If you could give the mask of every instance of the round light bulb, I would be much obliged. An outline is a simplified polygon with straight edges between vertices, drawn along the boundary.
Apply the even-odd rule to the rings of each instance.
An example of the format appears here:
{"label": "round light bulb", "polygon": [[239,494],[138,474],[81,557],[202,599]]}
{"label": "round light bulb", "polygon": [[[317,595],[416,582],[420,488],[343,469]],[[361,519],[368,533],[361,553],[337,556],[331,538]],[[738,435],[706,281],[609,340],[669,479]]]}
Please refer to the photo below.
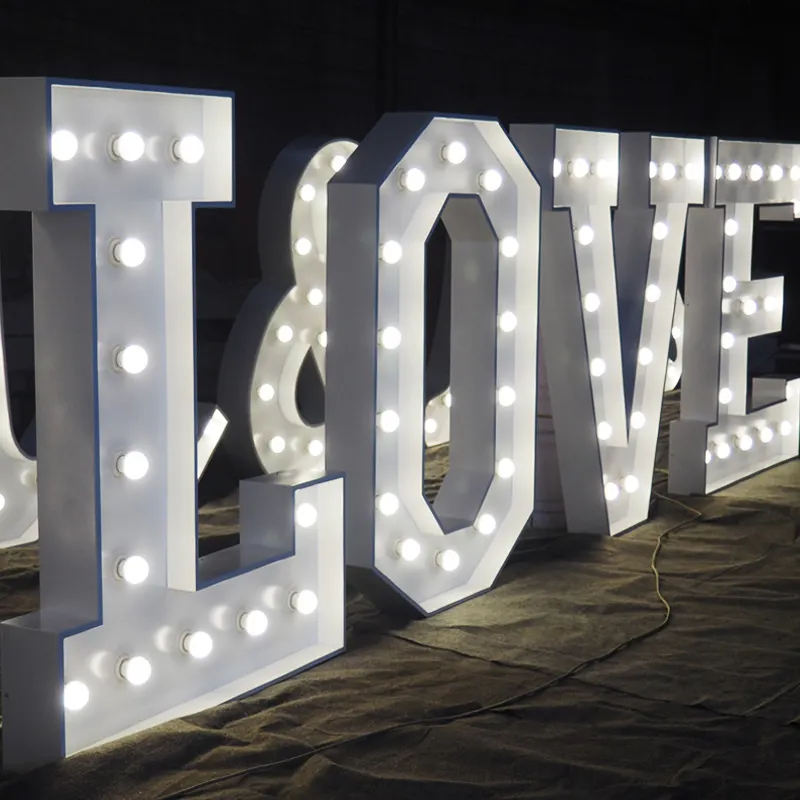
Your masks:
{"label": "round light bulb", "polygon": [[553,162],[553,177],[556,178],[560,176],[563,168],[562,163],[559,159],[555,158]]}
{"label": "round light bulb", "polygon": [[592,313],[597,311],[600,306],[600,299],[599,295],[593,292],[589,292],[584,296],[583,303],[584,309],[588,312]]}
{"label": "round light bulb", "polygon": [[118,158],[127,162],[134,162],[140,159],[144,155],[145,149],[145,144],[144,140],[138,133],[132,132],[126,132],[119,136],[114,138],[111,145],[112,153]]}
{"label": "round light bulb", "polygon": [[646,423],[646,419],[644,414],[640,411],[636,411],[631,414],[630,421],[631,428],[639,430],[643,428]]}
{"label": "round light bulb", "polygon": [[135,238],[127,238],[112,245],[112,255],[114,260],[126,267],[133,268],[141,266],[145,260],[146,256],[146,249],[144,244],[139,240]]}
{"label": "round light bulb", "polygon": [[426,180],[425,173],[420,169],[416,168],[412,168],[402,172],[400,178],[401,186],[409,191],[414,192],[420,191],[424,187]]}
{"label": "round light bulb", "polygon": [[610,178],[615,172],[613,163],[606,159],[600,159],[596,164],[595,170],[598,178],[603,179]]}
{"label": "round light bulb", "polygon": [[499,171],[493,169],[488,169],[480,174],[479,179],[480,186],[487,191],[492,192],[497,191],[502,186],[503,178]]}
{"label": "round light bulb", "polygon": [[149,577],[149,565],[146,559],[140,556],[134,555],[122,559],[117,563],[116,570],[117,576],[132,585],[137,585],[142,583]]}
{"label": "round light bulb", "polygon": [[399,510],[400,504],[398,497],[392,493],[383,493],[377,497],[377,507],[381,514],[385,516],[393,516]]}
{"label": "round light bulb", "polygon": [[295,521],[298,526],[304,528],[308,528],[312,526],[316,523],[318,515],[317,510],[312,504],[307,502],[305,503],[300,503],[295,512]]}
{"label": "round light bulb", "polygon": [[455,571],[460,566],[460,556],[455,550],[449,549],[441,551],[436,554],[435,562],[442,570],[449,572]]}
{"label": "round light bulb", "polygon": [[581,157],[569,162],[568,168],[571,175],[576,178],[583,178],[589,174],[590,168],[589,162]]}
{"label": "round light bulb", "polygon": [[118,368],[130,374],[139,374],[148,366],[148,356],[146,350],[142,347],[138,345],[130,345],[118,349],[115,356],[115,363]]}
{"label": "round light bulb", "polygon": [[317,338],[317,342],[321,347],[326,348],[328,344],[328,336],[327,331],[323,331],[318,334]]}
{"label": "round light bulb", "polygon": [[283,453],[286,447],[286,442],[284,438],[280,436],[273,436],[269,441],[268,445],[270,449],[273,453],[278,454]]}
{"label": "round light bulb", "polygon": [[757,304],[755,300],[749,297],[745,297],[740,299],[740,307],[743,314],[747,316],[750,316],[756,313],[757,309]]}
{"label": "round light bulb", "polygon": [[51,137],[51,153],[53,158],[57,161],[63,162],[72,160],[78,152],[78,140],[74,133],[68,130],[63,129],[54,132]]}
{"label": "round light bulb", "polygon": [[649,176],[651,180],[656,177],[658,173],[658,166],[656,162],[651,161],[649,164]]}
{"label": "round light bulb", "polygon": [[89,689],[82,681],[70,681],[64,686],[63,693],[63,703],[66,710],[73,711],[77,711],[81,710],[88,704],[90,697]]}
{"label": "round light bulb", "polygon": [[302,201],[307,202],[311,202],[315,199],[316,195],[316,190],[314,186],[310,183],[306,183],[301,186],[298,191],[298,195]]}
{"label": "round light bulb", "polygon": [[500,315],[499,320],[499,327],[504,332],[511,332],[517,327],[517,317],[513,312],[507,311]]}
{"label": "round light bulb", "polygon": [[291,326],[287,325],[280,325],[276,331],[276,338],[282,343],[287,343],[291,341],[294,335],[294,332]]}
{"label": "round light bulb", "polygon": [[726,293],[730,293],[734,292],[738,284],[736,278],[730,275],[724,277],[722,285],[723,291]]}
{"label": "round light bulb", "polygon": [[205,150],[203,142],[200,138],[194,135],[186,135],[179,139],[173,146],[173,153],[177,159],[188,164],[196,164],[203,158]]}
{"label": "round light bulb", "polygon": [[389,433],[395,432],[398,428],[400,423],[399,415],[394,410],[387,410],[378,415],[378,425],[382,431]]}
{"label": "round light bulb", "polygon": [[496,474],[503,479],[508,479],[515,473],[515,464],[510,458],[504,458],[499,460],[496,466]]}
{"label": "round light bulb", "polygon": [[436,420],[432,418],[425,419],[424,428],[426,433],[430,434],[434,434],[438,428],[438,424]]}
{"label": "round light bulb", "polygon": [[677,340],[681,338],[682,334],[681,328],[677,326],[673,326],[671,330],[671,334],[673,339]]}
{"label": "round light bulb", "polygon": [[321,456],[324,451],[324,444],[321,440],[317,439],[313,439],[308,442],[307,451],[311,456],[316,458]]}
{"label": "round light bulb", "polygon": [[290,597],[290,607],[299,613],[305,615],[313,614],[318,609],[318,599],[316,594],[310,590],[303,590],[293,593]]}
{"label": "round light bulb", "polygon": [[380,259],[385,263],[392,265],[398,263],[402,257],[402,248],[398,241],[390,240],[381,245],[380,250]]}
{"label": "round light bulb", "polygon": [[478,532],[484,535],[490,535],[496,530],[497,524],[495,518],[488,514],[481,514],[476,521],[476,528]]}
{"label": "round light bulb", "polygon": [[725,387],[720,390],[718,399],[721,404],[726,405],[730,403],[733,398],[733,394],[730,388]]}
{"label": "round light bulb", "polygon": [[213,641],[211,636],[205,631],[198,631],[185,634],[182,640],[182,649],[192,657],[196,659],[203,659],[211,654],[213,647]]}
{"label": "round light bulb", "polygon": [[730,349],[734,346],[735,342],[735,337],[733,333],[729,332],[724,332],[721,336],[721,345],[723,349]]}
{"label": "round light bulb", "polygon": [[590,363],[590,371],[592,376],[596,377],[600,377],[605,373],[606,369],[606,365],[604,360],[600,358],[593,358]]}
{"label": "round light bulb", "polygon": [[260,610],[256,609],[251,611],[242,613],[239,618],[238,624],[242,631],[253,637],[261,636],[268,630],[268,619],[266,614]]}
{"label": "round light bulb", "polygon": [[[4,495],[0,493],[0,512],[4,509],[6,505],[6,499]],[[28,485],[28,480],[27,482],[25,476],[23,476],[23,483],[27,483],[25,484]],[[36,485],[34,476],[32,485],[34,486]],[[35,473],[34,474],[35,477]]]}
{"label": "round light bulb", "polygon": [[735,236],[739,229],[739,224],[734,218],[730,218],[725,221],[724,226],[724,231],[725,235],[730,236]]}
{"label": "round light bulb", "polygon": [[792,424],[787,420],[785,420],[780,423],[779,430],[780,436],[785,436],[789,435],[792,431]]}
{"label": "round light bulb", "polygon": [[731,454],[731,450],[730,445],[725,442],[722,442],[717,445],[715,449],[715,453],[718,458],[722,460],[727,459]]}
{"label": "round light bulb", "polygon": [[669,229],[666,223],[659,221],[654,224],[653,229],[653,238],[660,241],[663,240],[667,237]]}
{"label": "round light bulb", "polygon": [[498,404],[503,407],[510,407],[515,401],[516,397],[515,390],[509,386],[503,386],[498,390],[497,397]]}
{"label": "round light bulb", "polygon": [[594,239],[594,231],[589,225],[584,225],[576,230],[576,236],[578,243],[584,246],[591,244]]}
{"label": "round light bulb", "polygon": [[768,443],[772,441],[774,437],[774,433],[772,429],[768,427],[762,427],[759,432],[759,438],[762,443]]}
{"label": "round light bulb", "polygon": [[343,168],[347,160],[346,156],[339,154],[332,156],[330,164],[333,171],[337,173]]}
{"label": "round light bulb", "polygon": [[703,174],[703,170],[702,166],[692,162],[685,164],[684,175],[687,180],[692,180],[692,181],[701,179]]}
{"label": "round light bulb", "polygon": [[517,239],[511,236],[507,236],[500,240],[499,247],[501,254],[506,257],[512,257],[516,256],[519,250],[519,245]]}
{"label": "round light bulb", "polygon": [[658,301],[661,297],[661,291],[660,287],[656,284],[649,284],[646,288],[645,294],[645,298],[647,302],[654,303]]}
{"label": "round light bulb", "polygon": [[772,181],[778,181],[782,179],[784,175],[784,169],[779,165],[775,164],[770,166],[769,171],[769,179]]}
{"label": "round light bulb", "polygon": [[132,451],[121,455],[117,458],[116,467],[118,472],[125,477],[131,480],[138,480],[144,477],[148,471],[149,467],[149,461],[143,453],[136,451]]}
{"label": "round light bulb", "polygon": [[654,355],[651,349],[645,347],[640,349],[638,355],[638,360],[640,365],[646,366],[652,363]]}
{"label": "round light bulb", "polygon": [[445,407],[450,408],[452,405],[452,396],[451,392],[447,392],[444,396],[443,399],[443,403]]}
{"label": "round light bulb", "polygon": [[400,344],[402,339],[401,332],[395,327],[389,326],[379,331],[378,341],[381,346],[388,350],[396,349]]}
{"label": "round light bulb", "polygon": [[400,540],[396,545],[395,550],[398,557],[403,560],[410,562],[416,560],[419,556],[421,552],[421,546],[417,540],[410,538]]}
{"label": "round light bulb", "polygon": [[741,434],[737,439],[736,443],[740,450],[744,451],[748,451],[753,448],[754,442],[751,436],[747,434]]}
{"label": "round light bulb", "polygon": [[763,306],[764,304],[764,310],[768,312],[773,312],[778,309],[779,303],[777,299],[773,296],[768,296],[764,298]]}
{"label": "round light bulb", "polygon": [[660,170],[660,175],[661,179],[667,181],[671,180],[675,178],[677,174],[677,169],[675,165],[668,162],[666,162],[661,165]]}
{"label": "round light bulb", "polygon": [[738,181],[742,176],[742,170],[741,166],[737,163],[731,163],[727,168],[725,172],[728,179],[732,181]]}
{"label": "round light bulb", "polygon": [[297,254],[301,256],[306,256],[311,252],[312,248],[312,244],[310,240],[306,237],[300,237],[295,241],[294,245],[294,249]]}
{"label": "round light bulb", "polygon": [[324,294],[322,290],[318,288],[313,288],[309,290],[306,296],[308,303],[313,306],[319,306],[323,302],[324,298]]}
{"label": "round light bulb", "polygon": [[604,494],[607,501],[613,501],[617,499],[620,494],[620,490],[618,484],[611,482],[605,484],[604,490]]}
{"label": "round light bulb", "polygon": [[464,144],[458,141],[454,141],[444,146],[442,152],[442,156],[446,162],[456,165],[461,164],[466,158],[467,154],[467,150]]}
{"label": "round light bulb", "polygon": [[705,452],[705,462],[706,464],[710,464],[713,458],[711,451],[707,449]]}
{"label": "round light bulb", "polygon": [[606,421],[601,421],[597,426],[597,436],[599,440],[604,441],[608,440],[611,436],[613,431],[612,426]]}
{"label": "round light bulb", "polygon": [[761,180],[763,176],[764,172],[763,168],[759,164],[750,165],[747,171],[747,178],[751,181],[756,182]]}
{"label": "round light bulb", "polygon": [[141,656],[133,656],[135,657],[126,658],[121,661],[119,667],[120,676],[130,684],[136,686],[140,686],[146,683],[150,678],[152,674],[152,668],[150,662],[145,658]]}
{"label": "round light bulb", "polygon": [[273,386],[267,383],[258,386],[257,393],[259,399],[263,402],[268,402],[272,400],[275,396],[275,390]]}
{"label": "round light bulb", "polygon": [[791,167],[790,172],[790,178],[792,181],[796,181],[800,180],[800,166],[795,165]]}
{"label": "round light bulb", "polygon": [[625,477],[623,481],[623,487],[626,492],[630,494],[634,493],[639,490],[640,484],[639,479],[634,475],[630,474]]}

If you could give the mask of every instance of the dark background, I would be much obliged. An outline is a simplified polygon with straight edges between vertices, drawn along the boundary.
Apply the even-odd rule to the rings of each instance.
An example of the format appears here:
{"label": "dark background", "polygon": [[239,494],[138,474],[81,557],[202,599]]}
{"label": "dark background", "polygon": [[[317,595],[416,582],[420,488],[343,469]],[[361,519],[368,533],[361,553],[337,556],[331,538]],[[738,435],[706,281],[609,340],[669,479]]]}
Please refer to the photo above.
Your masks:
{"label": "dark background", "polygon": [[[257,208],[263,181],[276,154],[295,137],[312,134],[362,139],[383,112],[395,110],[422,110],[496,116],[504,123],[539,122],[664,133],[797,140],[800,132],[793,116],[795,60],[792,27],[769,17],[776,6],[752,2],[623,0],[486,2],[415,0],[203,0],[192,2],[36,2],[32,0],[0,0],[0,76],[40,75],[229,90],[236,92],[237,209],[198,211],[197,234],[198,292],[198,389],[201,400],[215,400],[219,362],[233,317],[260,273],[256,241]],[[0,250],[4,317],[13,418],[18,433],[24,430],[32,417],[34,392],[29,217],[0,211]],[[783,342],[800,342],[800,320],[790,312],[800,296],[800,275],[793,269],[800,242],[797,224],[758,224],[753,272],[771,271],[786,275],[786,309]],[[444,259],[442,246],[434,247],[428,264],[433,298],[441,282]]]}

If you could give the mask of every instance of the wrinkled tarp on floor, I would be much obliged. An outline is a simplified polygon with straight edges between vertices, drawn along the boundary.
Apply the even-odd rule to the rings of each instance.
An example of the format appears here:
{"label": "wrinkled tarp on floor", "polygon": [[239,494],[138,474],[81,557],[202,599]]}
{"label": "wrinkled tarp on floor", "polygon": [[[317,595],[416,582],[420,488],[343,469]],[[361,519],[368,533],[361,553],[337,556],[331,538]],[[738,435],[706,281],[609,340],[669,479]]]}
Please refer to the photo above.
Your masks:
{"label": "wrinkled tarp on floor", "polygon": [[[800,464],[793,461],[710,498],[685,501],[703,512],[704,518],[666,535],[658,560],[663,592],[673,610],[667,627],[558,683],[552,679],[657,626],[665,618],[649,565],[660,533],[693,516],[686,509],[660,499],[650,522],[625,537],[605,539],[582,536],[522,540],[493,591],[429,620],[409,622],[388,618],[355,592],[348,599],[348,651],[334,660],[254,695],[77,756],[0,785],[0,798],[154,800],[188,786],[241,770],[256,770],[250,775],[208,786],[186,796],[208,800],[428,798],[462,800],[490,798],[580,798],[797,800],[800,796],[800,555],[796,522],[800,515]],[[36,547],[1,554],[3,619],[34,610],[37,600]],[[205,531],[225,539],[235,527],[235,509],[222,507],[204,512]],[[303,757],[312,748],[415,721],[406,727]],[[478,709],[526,692],[528,696],[479,714]],[[431,722],[447,715],[461,715],[448,723]]]}

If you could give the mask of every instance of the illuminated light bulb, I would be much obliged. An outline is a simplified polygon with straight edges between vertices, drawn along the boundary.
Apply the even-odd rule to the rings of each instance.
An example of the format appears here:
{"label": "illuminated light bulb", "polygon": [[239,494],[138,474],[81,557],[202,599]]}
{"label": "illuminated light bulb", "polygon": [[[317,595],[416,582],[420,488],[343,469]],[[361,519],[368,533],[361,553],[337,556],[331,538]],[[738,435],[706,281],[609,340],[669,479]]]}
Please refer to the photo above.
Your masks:
{"label": "illuminated light bulb", "polygon": [[620,494],[620,490],[618,484],[611,482],[605,483],[604,491],[604,495],[607,501],[613,501],[618,498]]}
{"label": "illuminated light bulb", "polygon": [[599,159],[596,165],[596,174],[599,179],[606,179],[611,177],[615,174],[614,163],[605,159]]}
{"label": "illuminated light bulb", "polygon": [[266,383],[259,386],[257,390],[257,394],[259,398],[262,402],[268,402],[272,400],[275,396],[275,388],[270,384]]}
{"label": "illuminated light bulb", "polygon": [[757,164],[753,164],[748,167],[747,172],[747,178],[751,181],[755,182],[759,181],[763,178],[764,172],[763,168]]}
{"label": "illuminated light bulb", "polygon": [[776,311],[779,305],[778,299],[773,296],[768,296],[764,298],[764,310],[768,312],[772,312]]}
{"label": "illuminated light bulb", "polygon": [[598,310],[601,302],[599,295],[593,292],[589,292],[584,296],[583,303],[584,309],[588,312],[592,313]]}
{"label": "illuminated light bulb", "polygon": [[287,325],[280,325],[276,331],[276,338],[282,343],[287,343],[291,341],[294,335],[294,332],[291,326]]}
{"label": "illuminated light bulb", "polygon": [[332,156],[330,164],[331,167],[334,172],[337,173],[343,168],[347,160],[346,156],[339,154]]}
{"label": "illuminated light bulb", "polygon": [[639,490],[640,484],[639,480],[636,476],[631,474],[625,477],[623,481],[623,488],[627,493],[632,494]]}
{"label": "illuminated light bulb", "polygon": [[599,440],[603,441],[607,440],[611,437],[613,430],[611,425],[606,421],[601,421],[597,426],[597,436]]}
{"label": "illuminated light bulb", "polygon": [[307,293],[306,298],[309,304],[313,306],[318,306],[323,302],[324,298],[324,294],[322,290],[318,288],[313,288]]}
{"label": "illuminated light bulb", "polygon": [[730,236],[735,236],[739,229],[739,223],[734,219],[730,218],[725,221],[724,226],[724,231],[725,235]]}
{"label": "illuminated light bulb", "polygon": [[784,170],[780,165],[774,164],[770,166],[768,174],[769,180],[774,181],[778,181],[782,179],[784,175]]}
{"label": "illuminated light bulb", "polygon": [[646,366],[652,363],[654,355],[651,349],[647,348],[641,348],[638,354],[638,358],[639,364]]}
{"label": "illuminated light bulb", "polygon": [[719,395],[719,402],[724,405],[729,404],[733,398],[733,394],[730,388],[725,387],[720,390]]}
{"label": "illuminated light bulb", "polygon": [[410,562],[416,560],[419,556],[421,552],[421,546],[417,540],[410,538],[399,540],[395,547],[396,555],[402,560]]}
{"label": "illuminated light bulb", "polygon": [[677,381],[680,376],[680,371],[676,365],[670,363],[667,369],[667,373],[671,380]]}
{"label": "illuminated light bulb", "polygon": [[119,673],[122,678],[132,685],[136,686],[140,686],[146,683],[150,678],[152,674],[152,668],[150,662],[145,658],[141,656],[135,656],[121,660],[119,667]]}
{"label": "illuminated light bulb", "polygon": [[306,449],[309,454],[313,457],[318,457],[322,455],[324,451],[324,444],[321,440],[317,439],[313,439],[309,441]]}
{"label": "illuminated light bulb", "polygon": [[751,436],[747,434],[741,434],[737,439],[736,443],[740,450],[744,451],[748,451],[753,448],[754,442]]}
{"label": "illuminated light bulb", "polygon": [[117,562],[116,571],[117,576],[131,585],[137,585],[142,583],[148,578],[150,569],[147,560],[140,556],[134,555],[121,559]]}
{"label": "illuminated light bulb", "polygon": [[402,257],[402,248],[398,241],[390,240],[381,245],[380,250],[380,258],[384,263],[392,265],[398,263]]}
{"label": "illuminated light bulb", "polygon": [[603,359],[599,358],[593,358],[590,363],[590,372],[592,376],[596,377],[600,377],[605,373],[606,369],[606,365]]}
{"label": "illuminated light bulb", "polygon": [[499,460],[496,466],[496,474],[503,479],[508,479],[515,473],[515,464],[510,458],[504,458]]}
{"label": "illuminated light bulb", "polygon": [[785,420],[780,423],[779,430],[780,436],[785,436],[789,435],[792,431],[792,424],[787,420]]}
{"label": "illuminated light bulb", "polygon": [[379,344],[383,347],[388,350],[396,349],[400,345],[402,338],[401,332],[396,327],[388,326],[380,331],[378,337]]}
{"label": "illuminated light bulb", "polygon": [[301,237],[296,240],[294,244],[294,248],[296,253],[301,256],[305,256],[309,254],[312,249],[312,243],[307,237]]}
{"label": "illuminated light bulb", "polygon": [[311,527],[316,523],[318,516],[317,509],[310,503],[305,502],[298,505],[295,511],[295,521],[297,525],[303,528],[307,528]]}
{"label": "illuminated light bulb", "polygon": [[443,399],[443,403],[445,407],[450,408],[452,405],[452,395],[449,391],[444,395]]}
{"label": "illuminated light bulb", "polygon": [[276,454],[279,454],[285,451],[286,447],[286,442],[284,438],[280,436],[273,436],[270,440],[268,445],[271,451]]}
{"label": "illuminated light bulb", "polygon": [[667,181],[671,180],[675,178],[677,174],[677,169],[675,165],[669,162],[666,162],[660,166],[660,175],[661,179]]}
{"label": "illuminated light bulb", "polygon": [[757,310],[757,304],[755,300],[749,297],[743,297],[740,301],[740,307],[743,314],[747,316],[753,315]]}
{"label": "illuminated light bulb", "polygon": [[653,238],[660,241],[666,238],[669,230],[667,224],[663,222],[656,222],[653,227]]}
{"label": "illuminated light bulb", "polygon": [[425,419],[424,428],[426,433],[431,434],[435,433],[438,428],[438,424],[436,420],[432,418]]}
{"label": "illuminated light bulb", "polygon": [[64,162],[72,160],[78,152],[78,139],[71,131],[63,129],[54,132],[51,137],[51,153],[53,158],[57,161]]}
{"label": "illuminated light bulb", "polygon": [[791,167],[790,172],[790,178],[792,181],[796,181],[800,180],[800,166],[796,165]]}
{"label": "illuminated light bulb", "polygon": [[449,572],[455,571],[460,566],[460,556],[455,550],[449,549],[438,552],[435,557],[435,562],[442,570]]}
{"label": "illuminated light bulb", "polygon": [[589,174],[590,166],[586,160],[582,158],[578,158],[569,162],[568,169],[571,175],[576,178],[582,178]]}
{"label": "illuminated light bulb", "polygon": [[562,166],[562,162],[556,158],[553,163],[553,177],[556,178],[560,176],[562,172],[563,167]]}
{"label": "illuminated light bulb", "polygon": [[416,168],[412,168],[402,172],[400,176],[400,182],[401,186],[409,191],[414,192],[420,191],[424,187],[426,180],[425,173],[420,169]]}
{"label": "illuminated light bulb", "polygon": [[649,176],[651,180],[656,177],[658,173],[658,166],[656,162],[651,161],[649,164]]}
{"label": "illuminated light bulb", "polygon": [[268,619],[266,614],[260,610],[257,609],[241,614],[238,621],[239,628],[250,636],[255,637],[263,635],[268,630]]}
{"label": "illuminated light bulb", "polygon": [[721,337],[721,345],[723,349],[730,349],[734,346],[735,342],[735,335],[729,332],[724,332]]}
{"label": "illuminated light bulb", "polygon": [[148,471],[149,465],[148,459],[143,453],[136,451],[131,452],[121,455],[117,458],[116,467],[118,473],[130,480],[138,480],[144,477]]}
{"label": "illuminated light bulb", "polygon": [[707,449],[705,452],[705,462],[706,464],[710,464],[713,458],[711,451]]}
{"label": "illuminated light bulb", "polygon": [[173,146],[173,154],[179,160],[189,164],[196,164],[204,157],[205,150],[203,141],[198,137],[194,135],[187,135],[180,138]]}
{"label": "illuminated light bulb", "polygon": [[138,345],[130,345],[117,349],[115,356],[115,363],[117,368],[130,374],[139,374],[148,366],[148,355],[144,348]]}
{"label": "illuminated light bulb", "polygon": [[299,613],[305,615],[313,614],[318,609],[318,599],[316,594],[310,590],[300,590],[302,591],[292,593],[289,602],[291,607]]}
{"label": "illuminated light bulb", "polygon": [[498,390],[497,397],[498,404],[503,407],[510,407],[515,401],[516,397],[515,390],[509,386],[503,386]]}
{"label": "illuminated light bulb", "polygon": [[577,241],[584,246],[588,246],[594,240],[594,231],[589,225],[582,225],[576,232]]}
{"label": "illuminated light bulb", "polygon": [[[5,507],[6,503],[6,499],[4,495],[0,493],[0,511],[2,511]],[[25,483],[25,479],[23,477],[23,483]]]}
{"label": "illuminated light bulb", "polygon": [[80,711],[88,704],[90,697],[89,689],[82,681],[70,681],[64,686],[63,695],[63,703],[66,710],[73,711]]}
{"label": "illuminated light bulb", "polygon": [[735,277],[729,275],[724,277],[722,285],[723,291],[726,293],[732,293],[737,287],[738,283]]}
{"label": "illuminated light bulb", "polygon": [[443,159],[451,164],[457,165],[463,163],[467,156],[467,150],[464,144],[458,141],[453,141],[443,147],[442,152]]}
{"label": "illuminated light bulb", "polygon": [[127,238],[123,240],[115,242],[112,246],[112,256],[115,261],[129,268],[135,268],[141,266],[145,260],[146,256],[146,250],[145,246],[140,240],[133,238]]}
{"label": "illuminated light bulb", "polygon": [[314,186],[309,183],[306,183],[301,186],[298,192],[300,199],[305,202],[312,202],[316,196],[316,190]]}
{"label": "illuminated light bulb", "polygon": [[395,432],[398,428],[400,423],[399,415],[394,410],[387,410],[378,415],[378,425],[382,431],[389,433]]}
{"label": "illuminated light bulb", "polygon": [[645,415],[639,411],[631,413],[630,422],[632,429],[641,429],[645,426],[646,420]]}
{"label": "illuminated light bulb", "polygon": [[519,247],[517,239],[511,236],[507,236],[500,240],[499,247],[501,254],[506,257],[513,257],[518,253]]}
{"label": "illuminated light bulb", "polygon": [[721,165],[716,165],[715,170],[715,176],[716,180],[718,180],[722,179],[723,175],[723,169]]}
{"label": "illuminated light bulb", "polygon": [[486,535],[490,535],[496,530],[497,524],[495,518],[488,514],[482,514],[477,520],[475,526],[479,533]]}
{"label": "illuminated light bulb", "polygon": [[684,171],[684,175],[687,180],[698,180],[702,178],[703,173],[703,169],[701,165],[692,162],[685,164]]}
{"label": "illuminated light bulb", "polygon": [[658,301],[661,297],[661,291],[660,287],[656,284],[649,284],[646,288],[645,294],[645,298],[647,302],[654,303]]}
{"label": "illuminated light bulb", "polygon": [[112,154],[117,158],[129,162],[133,162],[137,161],[144,155],[145,149],[145,144],[144,140],[138,133],[132,132],[126,132],[119,136],[112,139],[111,146]]}
{"label": "illuminated light bulb", "polygon": [[727,168],[725,172],[727,178],[732,181],[738,181],[742,176],[742,170],[741,166],[737,163],[731,163]]}
{"label": "illuminated light bulb", "polygon": [[503,178],[501,174],[497,170],[489,169],[479,174],[479,185],[487,191],[492,192],[497,191],[502,186]]}
{"label": "illuminated light bulb", "polygon": [[326,348],[328,344],[328,336],[327,331],[323,331],[318,334],[317,338],[317,342],[321,347]]}
{"label": "illuminated light bulb", "polygon": [[671,330],[671,334],[673,338],[677,340],[681,338],[682,334],[682,332],[681,328],[677,326],[673,326]]}
{"label": "illuminated light bulb", "polygon": [[517,327],[517,317],[513,312],[507,311],[500,315],[499,320],[499,327],[504,332],[511,332]]}
{"label": "illuminated light bulb", "polygon": [[377,507],[381,514],[385,516],[393,516],[399,510],[400,504],[399,499],[394,493],[385,493],[378,496],[377,501]]}
{"label": "illuminated light bulb", "polygon": [[718,443],[715,449],[716,455],[719,459],[723,460],[728,458],[731,454],[731,450],[730,445],[724,442]]}
{"label": "illuminated light bulb", "polygon": [[768,443],[772,441],[774,437],[774,433],[772,429],[768,427],[762,427],[759,432],[759,438],[762,443]]}
{"label": "illuminated light bulb", "polygon": [[196,631],[184,635],[182,639],[181,646],[184,652],[196,659],[203,659],[209,656],[213,648],[213,641],[210,635],[204,631]]}

